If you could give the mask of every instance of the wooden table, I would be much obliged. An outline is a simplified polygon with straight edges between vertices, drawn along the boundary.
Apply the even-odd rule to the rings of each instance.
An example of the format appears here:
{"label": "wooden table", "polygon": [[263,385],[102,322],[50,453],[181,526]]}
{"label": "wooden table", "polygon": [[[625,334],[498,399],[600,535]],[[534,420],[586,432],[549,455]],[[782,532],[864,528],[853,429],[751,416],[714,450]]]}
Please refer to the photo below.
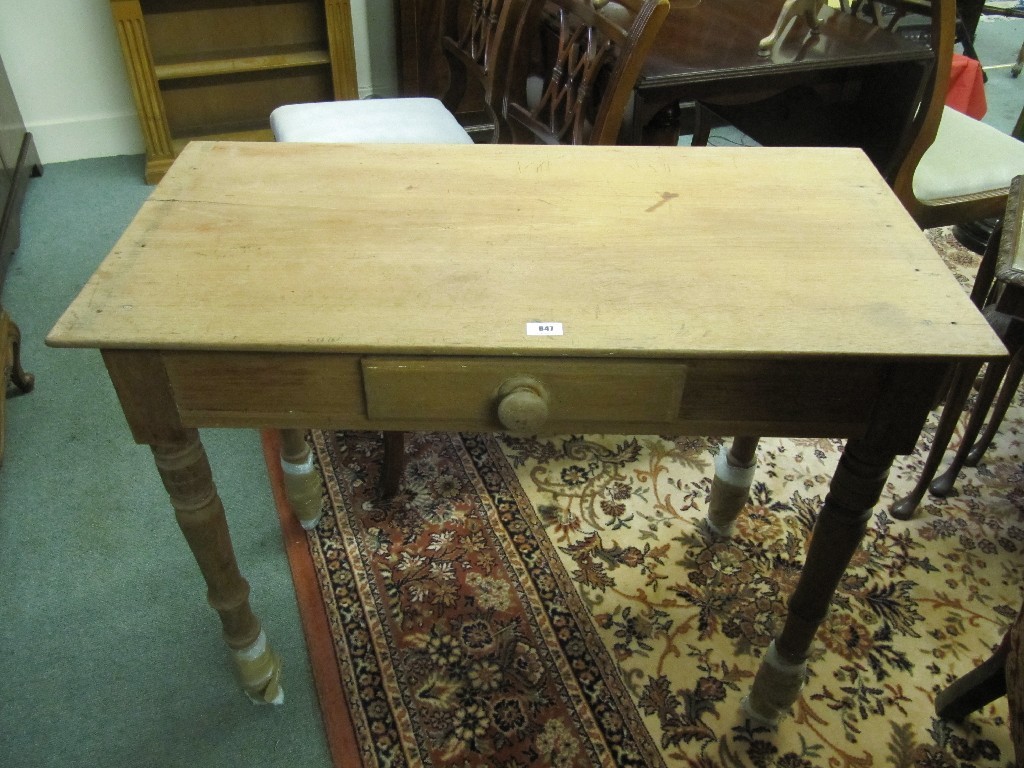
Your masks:
{"label": "wooden table", "polygon": [[799,19],[768,56],[758,56],[758,42],[772,31],[785,0],[673,0],[671,10],[656,40],[635,89],[636,97],[629,143],[651,143],[674,133],[661,127],[678,103],[698,100],[713,107],[762,144],[793,146],[855,146],[864,149],[884,175],[893,171],[905,148],[910,123],[932,65],[932,54],[924,44],[904,39],[829,6],[819,12],[820,34],[808,35],[806,25]]}
{"label": "wooden table", "polygon": [[151,447],[183,531],[199,564],[250,696],[275,700],[279,665],[248,605],[248,587],[235,562],[223,512],[196,428],[200,427],[342,428],[380,430],[502,430],[511,410],[545,433],[580,432],[840,436],[848,439],[780,634],[763,663],[747,705],[753,714],[770,721],[796,699],[811,641],[882,490],[894,455],[911,451],[943,377],[960,360],[1001,358],[1005,350],[862,152],[848,149],[688,149],[613,147],[318,145],[196,142],[188,147],[48,337],[49,345],[100,349],[135,440]]}

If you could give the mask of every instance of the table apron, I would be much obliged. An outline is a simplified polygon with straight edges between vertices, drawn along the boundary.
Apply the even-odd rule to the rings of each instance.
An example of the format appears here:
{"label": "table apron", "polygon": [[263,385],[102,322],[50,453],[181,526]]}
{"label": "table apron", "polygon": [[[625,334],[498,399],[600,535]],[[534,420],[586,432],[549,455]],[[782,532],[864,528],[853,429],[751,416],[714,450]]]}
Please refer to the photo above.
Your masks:
{"label": "table apron", "polygon": [[[930,59],[882,63],[872,62],[857,66],[837,69],[808,67],[800,70],[765,73],[738,71],[734,73],[714,73],[714,78],[702,79],[699,74],[690,79],[677,78],[642,82],[637,86],[630,139],[638,144],[642,140],[643,130],[662,110],[681,102],[700,101],[710,103],[754,104],[793,89],[802,88],[843,92],[861,100],[864,105],[881,104],[887,112],[911,112],[920,99],[922,84],[931,65]],[[902,88],[903,104],[893,104],[892,99],[898,96],[890,91],[893,83],[916,83],[916,87]],[[874,100],[863,95],[876,91],[881,87],[888,92]],[[870,114],[859,114],[859,119],[872,120]]]}
{"label": "table apron", "polygon": [[897,453],[910,451],[951,362],[801,357],[789,359],[723,358],[637,359],[416,356],[336,354],[105,350],[104,358],[137,442],[160,442],[177,430],[194,427],[325,428],[405,431],[503,431],[497,416],[498,388],[507,379],[525,376],[541,381],[550,393],[550,417],[541,431],[548,434],[577,433],[732,435],[861,437],[872,431],[885,433]]}

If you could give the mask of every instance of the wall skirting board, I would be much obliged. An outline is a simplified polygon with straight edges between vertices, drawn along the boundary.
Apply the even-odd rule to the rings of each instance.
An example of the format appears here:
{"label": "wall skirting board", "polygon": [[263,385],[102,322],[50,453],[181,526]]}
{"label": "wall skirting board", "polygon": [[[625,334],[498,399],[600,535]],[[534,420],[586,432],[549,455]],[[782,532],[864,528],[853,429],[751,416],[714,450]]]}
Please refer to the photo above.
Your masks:
{"label": "wall skirting board", "polygon": [[37,121],[26,124],[26,128],[32,133],[43,164],[89,158],[144,153],[144,145],[136,114],[132,111],[121,115],[101,115],[90,117],[51,121]]}
{"label": "wall skirting board", "polygon": [[[143,154],[145,149],[137,115],[132,111],[121,115],[112,115],[47,122],[43,121],[30,123],[25,126],[33,135],[43,164],[90,158],[122,155]],[[395,96],[394,88],[377,89],[367,86],[358,88],[360,99],[371,96],[382,97]]]}

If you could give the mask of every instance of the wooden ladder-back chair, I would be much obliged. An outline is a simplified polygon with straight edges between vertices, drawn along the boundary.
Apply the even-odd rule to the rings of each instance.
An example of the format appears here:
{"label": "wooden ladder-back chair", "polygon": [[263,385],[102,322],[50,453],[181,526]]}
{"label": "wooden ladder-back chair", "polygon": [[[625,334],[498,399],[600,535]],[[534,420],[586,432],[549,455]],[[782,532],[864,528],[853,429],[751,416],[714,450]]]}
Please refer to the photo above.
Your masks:
{"label": "wooden ladder-back chair", "polygon": [[517,143],[578,144],[616,144],[634,86],[648,52],[670,9],[667,0],[528,0],[513,38],[513,52],[504,111]]}
{"label": "wooden ladder-back chair", "polygon": [[503,115],[503,102],[508,74],[513,32],[518,21],[522,15],[526,0],[478,0],[468,3],[459,3],[449,0],[445,3],[441,45],[449,69],[449,85],[441,101],[453,113],[464,99],[470,79],[476,80],[482,87],[488,123],[485,127],[494,143],[509,143],[512,139],[511,131]]}
{"label": "wooden ladder-back chair", "polygon": [[[502,55],[508,44],[504,26],[508,20],[517,18],[524,0],[443,0],[441,19],[442,46],[449,72],[449,88],[443,99],[421,97],[374,99],[296,104],[282,106],[272,112],[270,122],[276,140],[287,142],[370,143],[473,143],[473,138],[452,114],[465,93],[467,83],[472,80],[479,82],[488,101],[493,93],[503,94],[505,87],[492,81],[508,70]],[[497,114],[491,114],[491,122],[498,130],[502,126]],[[509,135],[506,129],[501,135],[507,139]]]}

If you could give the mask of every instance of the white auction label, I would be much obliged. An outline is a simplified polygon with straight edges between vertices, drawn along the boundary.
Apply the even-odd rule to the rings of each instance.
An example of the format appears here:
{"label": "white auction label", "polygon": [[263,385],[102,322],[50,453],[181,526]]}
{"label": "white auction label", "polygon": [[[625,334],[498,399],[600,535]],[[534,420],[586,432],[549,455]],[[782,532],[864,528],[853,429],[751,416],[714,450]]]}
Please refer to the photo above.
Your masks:
{"label": "white auction label", "polygon": [[563,325],[559,322],[528,322],[526,325],[526,334],[530,336],[558,336],[563,335]]}

